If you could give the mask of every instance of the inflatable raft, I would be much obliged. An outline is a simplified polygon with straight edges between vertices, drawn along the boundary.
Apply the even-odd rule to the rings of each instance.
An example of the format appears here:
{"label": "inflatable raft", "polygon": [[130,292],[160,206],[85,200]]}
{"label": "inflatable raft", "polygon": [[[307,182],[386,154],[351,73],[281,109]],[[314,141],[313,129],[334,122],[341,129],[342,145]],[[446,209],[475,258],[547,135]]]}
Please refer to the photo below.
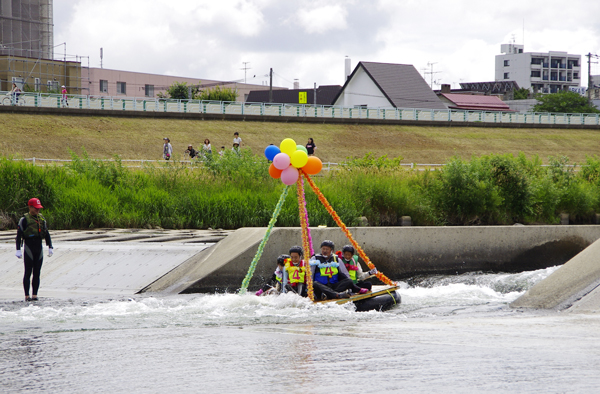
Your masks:
{"label": "inflatable raft", "polygon": [[352,295],[350,298],[315,301],[315,303],[329,303],[344,304],[350,302],[354,303],[357,312],[362,312],[374,310],[379,311],[385,311],[401,304],[401,297],[396,291],[400,286],[389,287],[376,291],[363,294]]}

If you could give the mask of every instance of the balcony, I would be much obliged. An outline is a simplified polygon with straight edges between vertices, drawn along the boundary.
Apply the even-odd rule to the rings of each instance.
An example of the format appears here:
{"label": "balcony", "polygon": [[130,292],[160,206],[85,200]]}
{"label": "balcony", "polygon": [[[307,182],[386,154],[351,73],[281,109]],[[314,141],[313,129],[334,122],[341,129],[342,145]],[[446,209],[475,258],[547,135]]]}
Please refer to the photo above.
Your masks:
{"label": "balcony", "polygon": [[562,76],[560,78],[559,76],[559,81],[566,81],[566,77]]}
{"label": "balcony", "polygon": [[545,62],[547,63],[543,63],[543,67],[546,68],[548,68],[549,64],[550,63]]}
{"label": "balcony", "polygon": [[546,81],[550,78],[548,76],[544,76],[543,75],[542,80]]}
{"label": "balcony", "polygon": [[565,64],[561,64],[560,63],[559,68],[565,69],[566,67],[566,65]]}

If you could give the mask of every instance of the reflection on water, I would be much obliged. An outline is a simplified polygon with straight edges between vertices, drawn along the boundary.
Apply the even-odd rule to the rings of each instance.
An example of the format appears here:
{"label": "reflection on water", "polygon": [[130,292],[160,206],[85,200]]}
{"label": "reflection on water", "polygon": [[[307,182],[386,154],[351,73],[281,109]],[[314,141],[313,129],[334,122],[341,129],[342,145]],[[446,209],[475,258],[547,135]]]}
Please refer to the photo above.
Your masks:
{"label": "reflection on water", "polygon": [[13,392],[29,390],[68,393],[93,392],[262,392],[266,391],[307,392],[370,392],[492,391],[590,391],[600,384],[597,371],[600,367],[600,317],[592,315],[522,312],[512,310],[506,306],[534,284],[552,273],[552,269],[516,274],[472,274],[413,278],[401,288],[402,305],[388,312],[355,313],[351,305],[316,305],[290,294],[278,297],[264,297],[229,295],[189,295],[162,297],[141,296],[130,299],[97,299],[45,300],[36,304],[12,303],[0,304],[0,391]]}

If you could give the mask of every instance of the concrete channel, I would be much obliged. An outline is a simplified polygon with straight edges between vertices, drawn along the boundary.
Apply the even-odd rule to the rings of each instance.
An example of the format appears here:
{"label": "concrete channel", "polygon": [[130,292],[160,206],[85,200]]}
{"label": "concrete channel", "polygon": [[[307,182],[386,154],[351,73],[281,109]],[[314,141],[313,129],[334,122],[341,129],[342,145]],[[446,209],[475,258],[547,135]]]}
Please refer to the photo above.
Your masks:
{"label": "concrete channel", "polygon": [[[143,230],[101,229],[85,231],[51,231],[56,255],[45,258],[42,274],[42,291],[49,296],[73,296],[77,294],[130,295],[142,292],[159,294],[234,292],[240,285],[266,229],[262,228],[243,228],[233,231],[211,230]],[[600,226],[492,226],[470,227],[361,227],[349,229],[379,269],[395,280],[417,275],[440,274],[457,274],[472,271],[490,271],[517,272],[564,264],[575,257],[600,238]],[[0,297],[9,298],[21,293],[22,262],[14,257],[14,231],[2,231],[0,238]],[[300,243],[300,230],[296,228],[275,228],[260,260],[250,285],[251,289],[259,287],[272,273],[276,257],[292,246]],[[339,228],[313,228],[312,235],[316,247],[324,239],[332,239],[338,249],[348,242]],[[593,279],[584,289],[591,293],[595,288]],[[597,252],[591,254],[590,261],[596,261]]]}

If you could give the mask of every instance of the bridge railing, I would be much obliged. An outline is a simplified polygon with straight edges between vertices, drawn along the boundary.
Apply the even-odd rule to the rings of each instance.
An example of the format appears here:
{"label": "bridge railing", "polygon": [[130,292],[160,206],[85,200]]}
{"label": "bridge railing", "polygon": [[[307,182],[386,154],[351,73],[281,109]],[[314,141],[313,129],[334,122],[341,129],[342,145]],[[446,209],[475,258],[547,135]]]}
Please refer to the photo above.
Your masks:
{"label": "bridge railing", "polygon": [[[78,109],[115,110],[128,111],[192,113],[215,114],[232,114],[236,115],[311,118],[375,119],[380,120],[445,121],[495,123],[581,125],[600,126],[600,114],[511,112],[487,111],[440,110],[411,108],[371,108],[297,104],[205,101],[193,100],[180,100],[142,97],[68,95],[68,107]],[[0,92],[0,104],[45,108],[61,108],[67,106],[61,101],[62,95],[36,92],[22,92],[19,96],[18,102],[7,92]]]}

